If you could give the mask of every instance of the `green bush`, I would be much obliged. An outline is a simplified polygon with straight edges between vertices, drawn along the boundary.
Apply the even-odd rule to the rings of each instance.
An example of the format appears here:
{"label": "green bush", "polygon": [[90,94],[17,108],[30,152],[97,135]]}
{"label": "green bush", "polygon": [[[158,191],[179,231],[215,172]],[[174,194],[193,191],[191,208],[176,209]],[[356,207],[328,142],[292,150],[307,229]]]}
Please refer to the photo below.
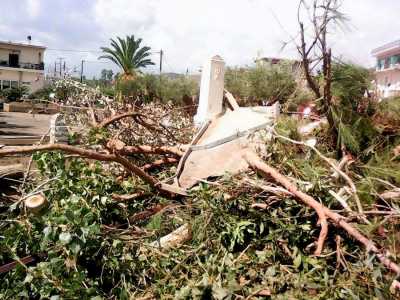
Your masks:
{"label": "green bush", "polygon": [[360,102],[364,97],[365,92],[369,89],[370,84],[371,80],[370,72],[365,68],[352,64],[341,63],[337,63],[332,65],[332,94],[340,100],[341,104],[355,111],[359,108]]}
{"label": "green bush", "polygon": [[373,124],[371,117],[375,109],[373,99],[364,96],[366,92],[369,88],[371,79],[370,72],[365,68],[353,64],[343,63],[336,63],[332,65],[332,94],[334,98],[333,104],[330,112],[334,121],[336,130],[338,134],[337,141],[337,149],[341,149],[343,146],[349,151],[355,155],[363,155],[363,151],[369,148],[375,141],[378,133]]}
{"label": "green bush", "polygon": [[160,91],[161,93],[160,98],[164,101],[171,101],[182,105],[183,98],[186,96],[190,96],[198,94],[198,84],[193,80],[189,78],[184,76],[179,77],[174,79],[164,77],[161,81],[161,87]]}
{"label": "green bush", "polygon": [[8,100],[9,101],[15,101],[20,100],[23,96],[27,94],[28,90],[25,86],[20,86],[22,87],[14,88],[16,87],[6,89],[2,91],[2,96]]}
{"label": "green bush", "polygon": [[226,69],[225,76],[225,86],[228,91],[233,94],[236,98],[241,99],[245,99],[249,94],[248,88],[249,89],[248,73],[247,69],[241,68],[235,68],[229,67]]}
{"label": "green bush", "polygon": [[376,111],[373,117],[374,124],[381,132],[394,133],[400,134],[400,97],[394,98],[386,99],[377,104]]}
{"label": "green bush", "polygon": [[116,83],[115,87],[117,94],[121,94],[123,97],[127,97],[136,99],[138,97],[142,96],[144,92],[144,86],[142,81],[140,77],[136,79],[132,80],[118,80]]}
{"label": "green bush", "polygon": [[54,88],[51,86],[47,86],[38,90],[33,93],[32,93],[27,97],[30,99],[39,99],[48,100],[50,99],[49,95],[54,92]]}
{"label": "green bush", "polygon": [[294,91],[296,87],[296,83],[293,76],[285,66],[267,67],[261,66],[257,66],[250,70],[248,75],[249,77],[250,95],[255,97],[260,100],[266,100],[271,103],[277,102],[284,103]]}
{"label": "green bush", "polygon": [[170,78],[166,76],[161,77],[150,74],[146,74],[136,78],[133,80],[121,80],[116,83],[115,88],[116,93],[120,94],[124,97],[139,98],[145,102],[150,102],[155,100],[170,101],[175,103],[182,104],[183,98],[187,96],[197,95],[198,91],[198,84],[193,80],[184,76],[180,76],[176,78]]}
{"label": "green bush", "polygon": [[247,105],[253,105],[265,101],[271,104],[277,101],[281,103],[285,103],[291,94],[292,95],[296,88],[296,83],[293,75],[289,67],[282,63],[274,66],[268,66],[258,65],[252,68],[247,69],[239,68],[228,68],[225,74],[225,85],[228,91],[229,91]]}
{"label": "green bush", "polygon": [[111,97],[115,97],[115,88],[111,86],[112,87],[108,86],[102,86],[101,85],[100,90],[104,95],[113,98]]}
{"label": "green bush", "polygon": [[299,111],[298,110],[300,106],[309,104],[314,101],[314,96],[311,92],[311,91],[304,89],[298,89],[291,95],[285,105],[284,111],[293,112]]}

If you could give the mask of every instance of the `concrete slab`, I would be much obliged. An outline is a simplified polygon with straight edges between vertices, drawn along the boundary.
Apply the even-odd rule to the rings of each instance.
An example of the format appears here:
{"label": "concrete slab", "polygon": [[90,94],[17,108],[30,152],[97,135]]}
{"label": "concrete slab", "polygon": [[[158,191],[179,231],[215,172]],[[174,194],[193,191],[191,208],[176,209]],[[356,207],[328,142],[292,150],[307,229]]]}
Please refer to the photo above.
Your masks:
{"label": "concrete slab", "polygon": [[238,133],[250,130],[268,124],[272,123],[276,116],[274,108],[270,107],[240,107],[233,111],[228,110],[226,113],[212,122],[207,130],[196,145],[204,145],[209,144]]}
{"label": "concrete slab", "polygon": [[211,121],[208,126],[192,144],[182,158],[177,171],[176,185],[184,189],[189,189],[198,182],[209,177],[221,176],[227,173],[234,174],[245,170],[249,167],[243,156],[247,149],[256,150],[265,148],[265,139],[261,138],[260,131],[267,128],[273,124],[277,116],[277,109],[274,105],[269,107],[240,107],[232,111],[228,111],[223,115]]}

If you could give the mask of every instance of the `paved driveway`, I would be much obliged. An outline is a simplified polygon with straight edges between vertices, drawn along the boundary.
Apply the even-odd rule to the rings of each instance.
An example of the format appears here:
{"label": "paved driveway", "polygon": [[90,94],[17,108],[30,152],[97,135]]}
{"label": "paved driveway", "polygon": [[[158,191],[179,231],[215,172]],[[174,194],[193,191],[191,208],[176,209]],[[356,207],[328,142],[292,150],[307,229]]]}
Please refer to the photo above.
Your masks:
{"label": "paved driveway", "polygon": [[51,115],[39,114],[22,113],[10,112],[0,112],[0,145],[13,145],[32,144],[40,140],[41,137],[47,133],[48,133],[50,126]]}

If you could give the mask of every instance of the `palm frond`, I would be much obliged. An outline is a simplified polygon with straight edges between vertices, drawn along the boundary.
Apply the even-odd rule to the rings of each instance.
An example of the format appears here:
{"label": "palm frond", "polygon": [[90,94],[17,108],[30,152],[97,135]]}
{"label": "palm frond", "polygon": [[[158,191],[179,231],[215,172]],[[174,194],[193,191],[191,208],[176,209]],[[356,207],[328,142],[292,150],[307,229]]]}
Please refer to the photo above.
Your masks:
{"label": "palm frond", "polygon": [[143,68],[149,65],[155,65],[149,58],[151,48],[146,46],[140,47],[142,41],[141,37],[135,40],[134,34],[130,36],[126,36],[125,39],[118,37],[115,39],[111,39],[111,47],[100,47],[104,55],[100,56],[99,59],[107,59],[118,65],[123,70],[126,75],[132,75],[139,68]]}

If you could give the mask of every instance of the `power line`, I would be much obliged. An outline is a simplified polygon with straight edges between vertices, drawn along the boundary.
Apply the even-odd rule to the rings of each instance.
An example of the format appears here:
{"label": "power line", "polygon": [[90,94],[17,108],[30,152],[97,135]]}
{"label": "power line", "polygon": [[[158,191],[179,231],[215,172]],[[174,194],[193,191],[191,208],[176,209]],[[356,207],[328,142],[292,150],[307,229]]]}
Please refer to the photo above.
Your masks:
{"label": "power line", "polygon": [[[51,48],[47,48],[46,51],[53,51],[66,52],[70,52],[87,53],[103,53],[103,51],[95,50],[89,50],[71,49],[61,49]],[[160,51],[153,51],[155,52],[150,52],[150,54],[160,54]]]}
{"label": "power line", "polygon": [[59,49],[47,48],[46,51],[52,51],[69,52],[78,52],[95,53],[100,53],[103,51],[93,50],[86,50],[70,49]]}
{"label": "power line", "polygon": [[[52,51],[64,52],[85,53],[104,53],[101,51],[97,50],[93,50],[71,49],[51,48],[47,48],[47,50]],[[84,64],[88,63],[93,64],[100,64],[109,65],[113,63],[111,62],[103,61],[99,61],[81,60],[80,67],[79,76],[80,74],[80,80],[83,81],[84,68]],[[162,71],[162,68],[163,50],[158,51],[148,52],[152,55],[159,55],[160,57],[160,75]],[[59,64],[60,68],[59,73],[60,71],[60,76],[61,78],[62,66],[61,60],[59,57],[58,60],[60,60]],[[57,62],[55,62],[54,69],[54,74],[56,77],[57,71]],[[64,73],[66,68],[65,65],[65,58],[61,58],[64,59]],[[78,66],[74,66],[73,70],[75,70],[79,68]],[[77,72],[78,74],[78,71],[74,71],[72,72]]]}
{"label": "power line", "polygon": [[111,62],[101,61],[91,61],[85,60],[85,62],[92,63],[96,63],[109,64],[113,64],[113,62],[109,61]]}

